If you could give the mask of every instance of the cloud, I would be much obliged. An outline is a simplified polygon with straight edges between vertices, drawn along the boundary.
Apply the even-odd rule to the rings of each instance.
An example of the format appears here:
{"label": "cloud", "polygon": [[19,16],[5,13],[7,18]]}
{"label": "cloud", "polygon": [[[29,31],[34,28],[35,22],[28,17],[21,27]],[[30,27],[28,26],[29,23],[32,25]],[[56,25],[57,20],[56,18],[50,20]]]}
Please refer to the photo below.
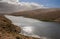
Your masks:
{"label": "cloud", "polygon": [[0,0],[0,1],[7,2],[19,2],[19,0]]}
{"label": "cloud", "polygon": [[44,5],[39,4],[35,3],[31,2],[33,3],[25,2],[19,2],[19,0],[0,0],[0,11],[1,13],[6,12],[10,12],[21,11],[28,10],[32,10],[41,8],[45,8]]}

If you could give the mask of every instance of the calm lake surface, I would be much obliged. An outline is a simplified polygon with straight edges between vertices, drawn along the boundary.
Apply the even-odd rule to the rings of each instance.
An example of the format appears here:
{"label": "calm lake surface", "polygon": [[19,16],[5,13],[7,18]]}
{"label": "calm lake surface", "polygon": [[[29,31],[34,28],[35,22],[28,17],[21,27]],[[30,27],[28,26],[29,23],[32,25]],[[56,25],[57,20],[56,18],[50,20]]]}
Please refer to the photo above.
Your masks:
{"label": "calm lake surface", "polygon": [[[54,22],[44,22],[32,19],[28,18],[20,17],[9,16],[5,16],[8,18],[12,20],[14,24],[20,26],[22,28],[22,32],[20,33],[24,34],[29,35],[27,36],[31,35],[35,36],[33,35],[45,37],[47,39],[60,39],[60,23]],[[14,17],[14,18],[13,19],[13,17]]]}

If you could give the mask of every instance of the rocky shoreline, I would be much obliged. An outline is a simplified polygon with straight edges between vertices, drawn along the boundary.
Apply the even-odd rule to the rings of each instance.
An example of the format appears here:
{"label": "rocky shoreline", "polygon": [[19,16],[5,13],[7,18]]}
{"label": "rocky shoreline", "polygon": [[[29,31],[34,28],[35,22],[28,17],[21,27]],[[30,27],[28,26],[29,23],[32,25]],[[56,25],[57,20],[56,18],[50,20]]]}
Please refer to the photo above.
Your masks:
{"label": "rocky shoreline", "polygon": [[20,34],[19,33],[21,32],[21,28],[13,24],[12,25],[12,21],[8,19],[4,16],[0,16],[0,39],[41,39],[39,38],[31,37]]}

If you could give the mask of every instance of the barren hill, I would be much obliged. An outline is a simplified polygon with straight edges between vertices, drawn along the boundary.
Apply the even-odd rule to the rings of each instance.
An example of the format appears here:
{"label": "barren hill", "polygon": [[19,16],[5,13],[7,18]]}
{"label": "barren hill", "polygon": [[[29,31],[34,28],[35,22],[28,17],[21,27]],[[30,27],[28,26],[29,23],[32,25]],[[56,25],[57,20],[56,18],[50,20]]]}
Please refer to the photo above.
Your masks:
{"label": "barren hill", "polygon": [[24,16],[25,17],[37,19],[45,21],[56,21],[60,22],[60,8],[49,8],[45,9],[40,9],[27,11],[19,12],[15,12],[9,15],[20,16]]}

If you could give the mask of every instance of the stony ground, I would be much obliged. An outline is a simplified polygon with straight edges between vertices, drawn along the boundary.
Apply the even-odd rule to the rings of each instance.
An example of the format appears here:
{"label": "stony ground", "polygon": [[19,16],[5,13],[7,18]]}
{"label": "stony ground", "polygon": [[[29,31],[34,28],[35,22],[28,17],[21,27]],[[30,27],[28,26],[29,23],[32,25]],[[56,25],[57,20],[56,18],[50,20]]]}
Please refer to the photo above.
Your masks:
{"label": "stony ground", "polygon": [[21,32],[21,28],[13,24],[12,23],[11,21],[3,16],[0,16],[0,39],[41,39],[39,38],[31,37],[25,36],[21,34],[18,34]]}

